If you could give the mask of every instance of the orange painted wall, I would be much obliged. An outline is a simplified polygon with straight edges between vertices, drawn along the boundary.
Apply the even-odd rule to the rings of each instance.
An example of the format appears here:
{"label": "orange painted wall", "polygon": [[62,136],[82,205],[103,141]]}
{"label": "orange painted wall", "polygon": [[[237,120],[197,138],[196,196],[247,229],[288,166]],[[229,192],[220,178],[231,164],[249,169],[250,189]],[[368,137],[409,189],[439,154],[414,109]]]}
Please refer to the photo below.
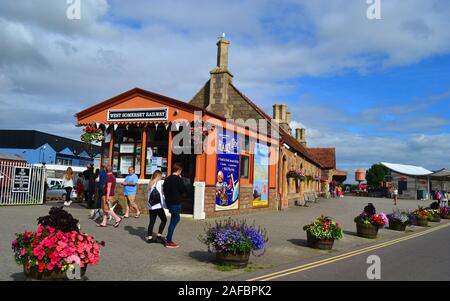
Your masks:
{"label": "orange painted wall", "polygon": [[[90,124],[94,124],[97,122],[105,124],[106,123],[115,123],[113,122],[107,122],[107,114],[108,110],[121,109],[136,109],[159,108],[168,108],[168,118],[167,122],[181,121],[179,120],[184,119],[189,121],[193,121],[194,115],[192,112],[169,106],[153,100],[139,96],[135,96],[128,99],[110,107],[102,109],[102,110],[95,112],[89,116],[80,119],[78,123],[82,125]],[[121,123],[137,123],[135,122],[118,122]],[[175,115],[175,113],[178,109],[178,114]]]}

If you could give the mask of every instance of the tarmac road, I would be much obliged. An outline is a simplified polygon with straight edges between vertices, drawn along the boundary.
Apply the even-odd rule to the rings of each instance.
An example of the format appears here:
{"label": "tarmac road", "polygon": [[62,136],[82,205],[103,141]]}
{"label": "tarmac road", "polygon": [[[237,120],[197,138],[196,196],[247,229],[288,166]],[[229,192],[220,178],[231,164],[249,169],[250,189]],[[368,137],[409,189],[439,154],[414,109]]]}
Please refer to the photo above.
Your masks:
{"label": "tarmac road", "polygon": [[[389,281],[450,281],[450,224],[444,224],[437,227],[426,230],[422,233],[412,234],[406,237],[386,243],[377,243],[373,247],[363,248],[361,252],[349,252],[334,256],[329,259],[317,260],[295,264],[281,269],[263,273],[257,276],[253,276],[246,279],[259,280],[286,281],[359,281],[368,280],[367,270],[374,262],[366,263],[369,255],[377,255],[380,260],[379,279]],[[369,275],[375,275],[375,271],[371,269]]]}

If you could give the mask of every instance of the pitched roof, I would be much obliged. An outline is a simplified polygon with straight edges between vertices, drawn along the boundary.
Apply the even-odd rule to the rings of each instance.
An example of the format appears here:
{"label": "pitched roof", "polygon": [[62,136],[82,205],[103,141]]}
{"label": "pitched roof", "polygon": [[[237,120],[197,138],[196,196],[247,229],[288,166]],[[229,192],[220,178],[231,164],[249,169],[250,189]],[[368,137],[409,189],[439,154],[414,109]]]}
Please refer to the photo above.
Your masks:
{"label": "pitched roof", "polygon": [[15,154],[1,153],[0,154],[0,162],[1,160],[14,161],[20,161],[27,162],[25,161],[27,160],[20,156]]}
{"label": "pitched roof", "polygon": [[381,162],[381,164],[393,171],[394,171],[401,174],[413,176],[422,176],[429,175],[433,174],[433,172],[422,167],[418,166],[399,164],[393,163]]}
{"label": "pitched roof", "polygon": [[225,120],[224,117],[206,110],[206,109],[187,103],[183,101],[166,96],[150,91],[136,87],[97,104],[81,111],[74,115],[79,119],[94,113],[102,110],[113,105],[126,101],[132,97],[139,95],[145,98],[149,98],[169,105],[175,107],[193,112],[196,111],[201,111],[211,116],[220,120]]}
{"label": "pitched roof", "polygon": [[[0,148],[34,149],[35,149],[47,143],[58,153],[62,151],[66,148],[69,148],[74,154],[78,154],[84,151],[91,153],[90,146],[80,141],[50,134],[34,130],[0,130]],[[95,154],[100,152],[100,147],[98,146],[92,145],[92,150]]]}
{"label": "pitched roof", "polygon": [[321,163],[324,168],[329,169],[336,169],[336,161],[335,148],[308,148],[308,151]]}
{"label": "pitched roof", "polygon": [[[305,147],[287,132],[283,128],[279,127],[280,137],[282,141],[295,150],[314,163],[322,167],[321,161],[320,161],[312,155],[306,147]],[[256,111],[271,123],[274,122],[272,118],[260,108],[243,93],[236,87],[231,83],[230,84],[248,104]]]}

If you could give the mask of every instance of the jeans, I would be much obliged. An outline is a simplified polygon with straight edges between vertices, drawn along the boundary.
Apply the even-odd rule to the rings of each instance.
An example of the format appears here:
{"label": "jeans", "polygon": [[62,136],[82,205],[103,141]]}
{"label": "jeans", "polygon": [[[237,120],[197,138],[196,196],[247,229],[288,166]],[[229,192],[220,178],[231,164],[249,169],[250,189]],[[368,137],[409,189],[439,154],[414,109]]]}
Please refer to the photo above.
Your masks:
{"label": "jeans", "polygon": [[71,201],[71,197],[72,187],[66,187],[64,188],[66,192],[65,197],[65,202],[69,202]]}
{"label": "jeans", "polygon": [[168,230],[167,241],[169,242],[173,242],[172,240],[175,229],[180,220],[181,207],[181,203],[180,205],[168,205],[169,212],[171,213],[171,218]]}

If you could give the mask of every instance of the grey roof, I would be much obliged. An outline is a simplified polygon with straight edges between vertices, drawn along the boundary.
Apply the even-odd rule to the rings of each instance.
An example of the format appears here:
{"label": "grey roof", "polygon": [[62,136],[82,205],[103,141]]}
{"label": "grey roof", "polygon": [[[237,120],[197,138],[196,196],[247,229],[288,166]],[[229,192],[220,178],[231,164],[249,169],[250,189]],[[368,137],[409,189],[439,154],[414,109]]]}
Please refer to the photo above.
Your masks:
{"label": "grey roof", "polygon": [[0,160],[8,160],[21,161],[25,161],[27,160],[18,155],[14,154],[0,153]]}
{"label": "grey roof", "polygon": [[445,168],[444,168],[440,170],[435,172],[434,173],[429,176],[431,177],[450,177],[450,170],[449,170]]}
{"label": "grey roof", "polygon": [[381,162],[381,164],[390,169],[398,173],[406,175],[415,176],[424,176],[433,174],[433,172],[422,167],[418,166],[399,164],[393,163]]}

